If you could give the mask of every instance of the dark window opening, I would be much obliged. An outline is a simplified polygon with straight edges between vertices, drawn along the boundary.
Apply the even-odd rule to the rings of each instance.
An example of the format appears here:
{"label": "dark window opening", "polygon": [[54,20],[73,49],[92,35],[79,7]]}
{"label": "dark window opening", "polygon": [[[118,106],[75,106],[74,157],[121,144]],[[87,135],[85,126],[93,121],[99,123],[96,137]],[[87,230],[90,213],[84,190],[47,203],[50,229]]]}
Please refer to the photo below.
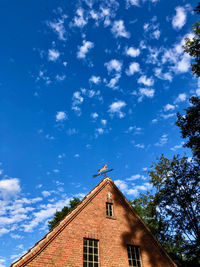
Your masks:
{"label": "dark window opening", "polygon": [[106,215],[110,217],[113,217],[114,216],[113,211],[113,204],[111,203],[106,203]]}
{"label": "dark window opening", "polygon": [[127,245],[127,249],[128,255],[129,266],[134,267],[142,267],[140,254],[140,250],[139,246],[129,245]]}
{"label": "dark window opening", "polygon": [[83,243],[83,267],[99,267],[99,241],[97,240],[84,238]]}

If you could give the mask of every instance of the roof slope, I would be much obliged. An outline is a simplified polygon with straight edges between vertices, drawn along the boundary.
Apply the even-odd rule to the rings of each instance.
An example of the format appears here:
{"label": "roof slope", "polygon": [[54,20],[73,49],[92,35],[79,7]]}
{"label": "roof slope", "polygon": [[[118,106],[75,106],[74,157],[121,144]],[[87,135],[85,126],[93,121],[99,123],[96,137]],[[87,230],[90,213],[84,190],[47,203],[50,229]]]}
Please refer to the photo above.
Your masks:
{"label": "roof slope", "polygon": [[171,262],[173,266],[177,266],[176,265],[168,255],[153,235],[149,229],[145,224],[140,217],[135,211],[131,205],[111,179],[110,177],[105,177],[100,183],[91,190],[75,208],[69,213],[51,230],[41,239],[20,258],[10,265],[13,267],[25,266],[27,264],[47,247],[65,227],[80,213],[90,202],[108,183],[119,193],[121,197],[134,214],[140,221],[143,225],[146,230],[150,233],[154,240],[156,245],[163,251],[165,255]]}

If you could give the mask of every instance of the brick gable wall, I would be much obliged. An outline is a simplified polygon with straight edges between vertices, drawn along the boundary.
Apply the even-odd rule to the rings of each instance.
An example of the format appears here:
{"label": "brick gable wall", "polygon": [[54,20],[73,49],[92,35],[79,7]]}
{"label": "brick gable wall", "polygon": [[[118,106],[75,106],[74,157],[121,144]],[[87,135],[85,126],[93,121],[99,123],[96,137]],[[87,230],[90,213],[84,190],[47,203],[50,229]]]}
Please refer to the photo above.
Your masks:
{"label": "brick gable wall", "polygon": [[[176,266],[168,257],[149,232],[144,226],[139,218],[130,208],[125,201],[122,195],[113,187],[112,183],[107,182],[96,194],[82,209],[74,219],[61,231],[57,235],[45,248],[28,262],[26,260],[12,266],[17,266],[40,267],[40,266],[79,267],[83,266],[83,237],[90,238],[99,240],[100,267],[129,267],[128,262],[128,258],[126,244],[132,244],[140,246],[141,251],[142,265],[144,267],[167,267]],[[107,193],[111,193],[113,202],[114,212],[114,218],[106,218],[106,209]]]}

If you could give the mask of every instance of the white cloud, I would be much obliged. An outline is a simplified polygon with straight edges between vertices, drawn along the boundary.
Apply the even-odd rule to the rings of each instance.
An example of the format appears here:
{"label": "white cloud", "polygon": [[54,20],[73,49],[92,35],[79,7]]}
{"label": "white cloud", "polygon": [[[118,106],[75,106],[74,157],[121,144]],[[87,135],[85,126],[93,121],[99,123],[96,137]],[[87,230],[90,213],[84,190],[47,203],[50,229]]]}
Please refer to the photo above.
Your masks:
{"label": "white cloud", "polygon": [[98,76],[94,76],[94,75],[90,77],[89,82],[96,84],[99,84],[101,82],[101,78]]}
{"label": "white cloud", "polygon": [[25,223],[21,226],[23,227],[25,232],[32,232],[34,228],[44,221],[52,217],[56,211],[56,210],[60,210],[65,206],[69,204],[70,199],[68,198],[61,200],[53,204],[51,204],[49,203],[41,206],[41,210],[37,211],[32,214],[33,217],[32,220],[27,223]]}
{"label": "white cloud", "polygon": [[124,24],[124,21],[122,20],[117,20],[119,21],[114,21],[113,25],[111,29],[111,31],[115,37],[115,38],[122,37],[128,38],[130,37],[130,33],[126,31]]}
{"label": "white cloud", "polygon": [[140,6],[139,1],[140,0],[126,0],[127,4],[127,6],[133,5],[134,6],[138,6],[139,7]]}
{"label": "white cloud", "polygon": [[114,89],[118,88],[117,84],[119,80],[121,77],[121,75],[117,73],[112,79],[111,77],[111,81],[110,79],[109,83],[107,83],[107,86],[113,89]]}
{"label": "white cloud", "polygon": [[81,115],[81,110],[79,106],[84,100],[84,98],[82,97],[80,92],[79,91],[75,91],[77,92],[74,92],[72,99],[72,111],[73,109],[76,113],[77,112],[78,115]]}
{"label": "white cloud", "polygon": [[181,144],[179,145],[175,145],[174,147],[170,148],[170,150],[175,151],[178,149],[182,148],[185,143],[186,142],[181,142]]}
{"label": "white cloud", "polygon": [[142,75],[138,80],[137,82],[140,84],[143,84],[147,86],[151,86],[154,85],[154,81],[152,77],[148,78],[147,79],[146,75]]}
{"label": "white cloud", "polygon": [[137,72],[140,72],[140,66],[137,62],[133,62],[131,63],[130,63],[129,67],[126,71],[126,73],[129,77],[130,76]]}
{"label": "white cloud", "polygon": [[9,179],[4,179],[0,180],[0,195],[2,198],[6,200],[6,199],[15,198],[17,195],[21,190],[20,186],[20,182],[18,178],[11,178]]}
{"label": "white cloud", "polygon": [[172,80],[172,76],[170,72],[162,73],[162,69],[160,68],[156,68],[154,69],[155,75],[156,77],[162,80],[167,80],[171,82]]}
{"label": "white cloud", "polygon": [[130,47],[125,50],[126,55],[130,56],[131,57],[136,57],[140,55],[140,51],[137,47],[137,49],[133,47]]}
{"label": "white cloud", "polygon": [[140,103],[142,101],[144,97],[151,98],[155,97],[154,96],[155,90],[153,89],[144,88],[140,88],[139,91],[140,96],[138,100]]}
{"label": "white cloud", "polygon": [[190,65],[191,57],[189,55],[185,54],[186,55],[183,55],[182,59],[178,61],[175,69],[174,69],[176,73],[184,73],[188,72],[189,68],[190,70]]}
{"label": "white cloud", "polygon": [[198,89],[197,87],[196,92],[197,96],[200,96],[200,78],[199,78],[197,83]]}
{"label": "white cloud", "polygon": [[113,59],[108,62],[104,64],[107,68],[108,73],[109,73],[113,72],[111,71],[120,72],[122,67],[122,62],[118,60],[114,59]]}
{"label": "white cloud", "polygon": [[58,50],[53,49],[49,49],[48,52],[48,57],[49,61],[56,61],[60,56],[60,54]]}
{"label": "white cloud", "polygon": [[185,101],[187,97],[185,93],[181,93],[181,95],[180,93],[176,99],[175,99],[174,103],[184,102]]}
{"label": "white cloud", "polygon": [[109,106],[108,112],[112,115],[116,115],[115,114],[120,118],[122,118],[126,115],[120,110],[126,106],[126,103],[123,101],[119,101],[121,100],[114,102]]}
{"label": "white cloud", "polygon": [[144,144],[135,144],[134,146],[137,148],[144,149],[145,148]]}
{"label": "white cloud", "polygon": [[164,134],[160,137],[159,142],[155,143],[155,146],[162,146],[166,144],[168,140],[168,135],[166,134]]}
{"label": "white cloud", "polygon": [[197,96],[200,96],[200,88],[196,90],[196,92]]}
{"label": "white cloud", "polygon": [[187,16],[186,15],[186,11],[183,7],[179,6],[175,8],[176,12],[176,14],[173,18],[172,20],[172,24],[173,28],[179,30],[185,25]]}
{"label": "white cloud", "polygon": [[129,187],[127,182],[119,179],[117,180],[114,181],[114,182],[118,188],[122,191],[122,193],[129,195],[135,196],[136,197],[140,192],[141,191],[146,191],[152,188],[152,185],[151,184],[147,182],[141,185],[138,185],[132,184],[132,187],[135,189],[129,188]]}
{"label": "white cloud", "polygon": [[175,108],[175,106],[170,104],[168,104],[164,106],[164,111],[174,110]]}
{"label": "white cloud", "polygon": [[158,39],[160,38],[161,32],[159,28],[159,24],[157,22],[157,16],[154,16],[150,21],[149,23],[145,23],[143,27],[146,37],[153,39],[159,40]]}
{"label": "white cloud", "polygon": [[63,15],[62,18],[57,20],[58,21],[52,22],[47,22],[47,25],[57,34],[59,39],[63,41],[67,40],[66,39],[66,35],[65,37],[66,31],[64,26],[64,22],[67,17],[66,15]]}
{"label": "white cloud", "polygon": [[119,180],[115,180],[114,182],[118,188],[122,191],[122,193],[129,195],[137,196],[138,194],[138,190],[136,189],[130,189],[129,190],[128,185],[125,181],[121,180],[117,179]]}
{"label": "white cloud", "polygon": [[87,17],[84,17],[84,11],[81,7],[77,9],[76,12],[76,16],[74,18],[73,26],[80,27],[78,28],[83,28],[87,23]]}
{"label": "white cloud", "polygon": [[57,73],[56,78],[56,80],[59,81],[64,81],[66,77],[66,75],[58,75]]}
{"label": "white cloud", "polygon": [[132,181],[140,179],[142,180],[146,180],[147,179],[144,175],[138,174],[134,174],[136,175],[132,175],[131,177],[125,179],[128,181]]}
{"label": "white cloud", "polygon": [[101,119],[101,123],[105,126],[107,124],[107,120],[103,119]]}
{"label": "white cloud", "polygon": [[67,119],[68,117],[66,113],[67,112],[61,111],[59,111],[58,113],[57,111],[56,118],[57,123],[58,121],[61,122]]}
{"label": "white cloud", "polygon": [[93,113],[91,113],[91,117],[94,119],[98,118],[99,115],[95,112]]}
{"label": "white cloud", "polygon": [[44,190],[43,192],[42,190],[42,195],[45,197],[47,197],[51,195],[51,192]]}
{"label": "white cloud", "polygon": [[89,51],[91,49],[95,46],[94,45],[92,42],[83,40],[83,45],[78,47],[77,57],[81,59],[86,57],[86,55]]}
{"label": "white cloud", "polygon": [[175,116],[176,114],[175,113],[171,113],[169,114],[165,115],[167,114],[161,114],[161,116],[163,119],[167,119]]}
{"label": "white cloud", "polygon": [[6,267],[6,265],[4,265],[6,261],[3,257],[0,257],[0,267]]}
{"label": "white cloud", "polygon": [[101,135],[106,131],[104,129],[100,127],[100,128],[95,129],[95,135],[96,139],[99,135]]}

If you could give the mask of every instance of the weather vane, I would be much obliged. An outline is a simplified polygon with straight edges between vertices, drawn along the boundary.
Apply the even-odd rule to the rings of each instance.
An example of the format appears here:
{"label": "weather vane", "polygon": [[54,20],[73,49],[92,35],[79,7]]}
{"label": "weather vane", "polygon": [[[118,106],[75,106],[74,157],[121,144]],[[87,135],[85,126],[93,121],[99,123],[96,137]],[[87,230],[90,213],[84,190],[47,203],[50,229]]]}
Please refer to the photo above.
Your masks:
{"label": "weather vane", "polygon": [[98,174],[93,175],[93,179],[94,178],[100,175],[104,175],[104,177],[106,177],[106,173],[113,171],[113,169],[108,170],[107,165],[106,163],[102,168],[98,170]]}

